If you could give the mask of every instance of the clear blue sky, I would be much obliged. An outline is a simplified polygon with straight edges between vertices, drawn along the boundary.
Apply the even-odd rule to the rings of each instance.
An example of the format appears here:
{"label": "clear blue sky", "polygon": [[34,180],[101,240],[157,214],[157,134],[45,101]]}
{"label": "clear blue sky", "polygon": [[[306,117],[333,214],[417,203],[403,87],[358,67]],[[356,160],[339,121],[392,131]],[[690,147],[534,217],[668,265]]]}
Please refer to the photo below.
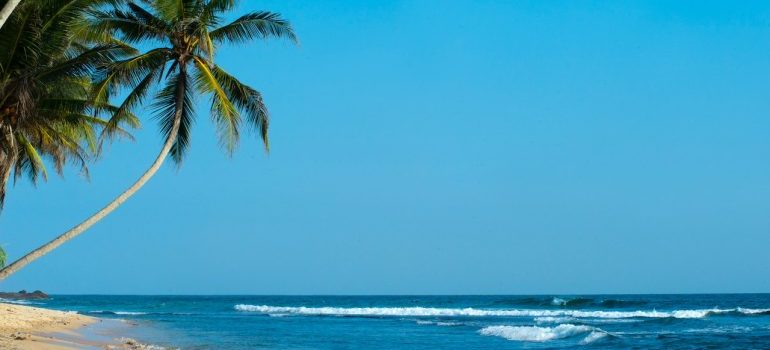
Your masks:
{"label": "clear blue sky", "polygon": [[[572,1],[245,1],[239,11],[271,9],[291,19],[303,43],[298,48],[279,41],[221,50],[218,62],[264,93],[272,113],[272,153],[266,157],[255,138],[248,139],[230,160],[217,145],[205,105],[200,110],[189,158],[178,172],[168,164],[138,195],[90,231],[7,280],[0,289],[42,289],[57,293],[264,293],[273,294],[770,292],[770,71],[770,2]],[[148,115],[135,143],[116,143],[93,169],[90,184],[70,171],[64,180],[55,177],[35,189],[24,181],[12,189],[0,221],[0,241],[13,259],[69,228],[129,185],[155,157],[161,142],[156,124]]]}

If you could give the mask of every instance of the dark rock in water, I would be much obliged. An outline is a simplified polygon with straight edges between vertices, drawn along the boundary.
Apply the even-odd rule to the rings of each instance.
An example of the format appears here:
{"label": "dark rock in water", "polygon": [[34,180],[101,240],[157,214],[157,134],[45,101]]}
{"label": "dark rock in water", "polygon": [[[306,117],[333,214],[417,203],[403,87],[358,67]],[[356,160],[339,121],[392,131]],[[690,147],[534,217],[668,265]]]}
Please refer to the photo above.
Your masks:
{"label": "dark rock in water", "polygon": [[22,290],[16,293],[8,293],[0,292],[0,298],[7,299],[22,299],[26,300],[31,299],[48,299],[49,297],[47,294],[39,290],[30,293],[25,290]]}

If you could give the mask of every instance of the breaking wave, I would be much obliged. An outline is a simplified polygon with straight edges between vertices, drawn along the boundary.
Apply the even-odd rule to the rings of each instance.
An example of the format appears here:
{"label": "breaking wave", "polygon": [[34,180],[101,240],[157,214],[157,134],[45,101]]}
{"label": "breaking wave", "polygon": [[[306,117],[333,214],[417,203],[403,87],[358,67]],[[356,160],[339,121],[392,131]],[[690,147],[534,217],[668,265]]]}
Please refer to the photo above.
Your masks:
{"label": "breaking wave", "polygon": [[483,335],[501,337],[509,340],[533,342],[544,342],[557,339],[561,339],[587,334],[587,336],[580,342],[585,344],[594,342],[607,336],[607,332],[600,329],[583,325],[561,324],[554,327],[520,326],[490,326],[482,329],[478,332]]}
{"label": "breaking wave", "polygon": [[601,331],[593,331],[581,341],[581,344],[589,344],[594,342],[605,338],[608,337],[609,333]]}
{"label": "breaking wave", "polygon": [[438,321],[418,320],[417,319],[416,324],[421,325],[427,325],[448,326],[459,326],[463,325],[462,323],[458,322]]}
{"label": "breaking wave", "polygon": [[546,323],[558,324],[561,323],[574,321],[575,319],[571,317],[561,317],[545,316],[543,317],[536,317],[535,316],[534,321],[539,324]]}
{"label": "breaking wave", "polygon": [[90,311],[77,311],[77,313],[87,315],[108,315],[131,316],[154,315],[167,315],[165,316],[174,315],[181,316],[192,315],[192,313],[176,312],[148,312],[126,311],[98,310],[92,310]]}
{"label": "breaking wave", "polygon": [[567,299],[555,297],[551,300],[550,304],[554,306],[562,306],[577,307],[586,305],[590,305],[594,303],[594,300],[589,298],[579,298]]}
{"label": "breaking wave", "polygon": [[86,311],[78,312],[82,314],[99,315],[134,315],[132,316],[141,315],[146,315],[149,313],[143,312],[121,311],[98,310],[97,310],[93,310],[95,311]]}
{"label": "breaking wave", "polygon": [[618,319],[627,318],[702,318],[713,315],[728,314],[751,315],[770,315],[770,309],[749,309],[745,308],[725,309],[708,309],[661,311],[654,310],[640,311],[571,310],[567,309],[548,310],[526,309],[493,309],[459,308],[402,307],[352,307],[348,308],[338,307],[295,307],[239,304],[234,307],[236,311],[266,314],[283,314],[325,316],[358,316],[362,317],[393,316],[407,316],[418,317],[439,316],[450,317],[454,316],[477,317],[558,317]]}

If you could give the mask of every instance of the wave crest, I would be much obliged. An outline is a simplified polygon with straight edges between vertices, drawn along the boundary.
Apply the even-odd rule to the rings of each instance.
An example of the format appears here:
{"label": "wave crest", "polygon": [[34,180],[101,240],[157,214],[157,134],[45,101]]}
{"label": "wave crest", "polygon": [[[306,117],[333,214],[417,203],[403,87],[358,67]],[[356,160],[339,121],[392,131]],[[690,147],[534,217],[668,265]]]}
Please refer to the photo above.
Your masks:
{"label": "wave crest", "polygon": [[91,310],[87,311],[77,311],[77,313],[87,315],[116,315],[131,316],[154,315],[192,315],[192,313],[170,312],[149,312],[127,311],[123,311],[101,310]]}
{"label": "wave crest", "polygon": [[607,333],[600,329],[583,325],[561,324],[555,327],[517,326],[491,326],[481,329],[478,333],[488,336],[496,336],[515,341],[540,342],[566,338],[588,333],[588,335],[583,339],[582,343],[590,343],[595,341],[604,337]]}
{"label": "wave crest", "polygon": [[763,315],[769,313],[770,309],[747,309],[743,308],[729,309],[715,309],[660,311],[617,311],[560,309],[556,310],[521,309],[492,309],[458,308],[406,307],[306,307],[302,306],[298,307],[258,305],[239,304],[234,307],[237,311],[267,314],[287,314],[321,316],[408,316],[417,317],[440,316],[451,317],[455,316],[476,317],[558,317],[618,319],[627,318],[702,318],[712,315],[735,313],[746,315]]}
{"label": "wave crest", "polygon": [[573,307],[585,306],[593,304],[594,300],[590,298],[563,298],[555,297],[551,300],[550,304],[554,306]]}
{"label": "wave crest", "polygon": [[120,311],[100,310],[99,310],[95,310],[91,311],[86,311],[78,312],[82,314],[103,315],[145,315],[148,313],[144,312]]}

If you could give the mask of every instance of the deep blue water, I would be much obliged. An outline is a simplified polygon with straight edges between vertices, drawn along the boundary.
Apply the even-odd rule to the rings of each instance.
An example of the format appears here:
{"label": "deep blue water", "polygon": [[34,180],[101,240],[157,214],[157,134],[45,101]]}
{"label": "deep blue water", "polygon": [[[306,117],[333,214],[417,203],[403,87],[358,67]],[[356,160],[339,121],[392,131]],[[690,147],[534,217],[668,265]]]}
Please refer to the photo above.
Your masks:
{"label": "deep blue water", "polygon": [[537,296],[56,296],[38,306],[74,311],[102,317],[128,319],[154,332],[143,332],[144,341],[190,349],[532,349],[770,349],[770,294],[741,294],[737,295],[637,295]]}

